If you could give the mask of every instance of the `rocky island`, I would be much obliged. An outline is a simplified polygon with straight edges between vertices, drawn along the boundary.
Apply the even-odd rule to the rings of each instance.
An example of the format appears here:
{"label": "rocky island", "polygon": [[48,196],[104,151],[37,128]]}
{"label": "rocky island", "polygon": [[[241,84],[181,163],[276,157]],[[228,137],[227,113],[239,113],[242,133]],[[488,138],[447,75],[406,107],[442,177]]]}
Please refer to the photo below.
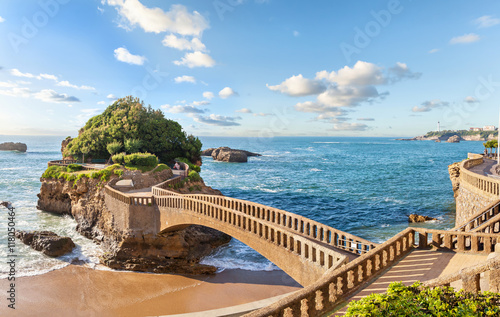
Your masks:
{"label": "rocky island", "polygon": [[261,156],[261,154],[251,152],[243,150],[233,149],[226,147],[221,147],[217,148],[210,148],[205,150],[201,152],[201,156],[211,156],[214,160],[224,162],[247,162],[249,156]]}
{"label": "rocky island", "polygon": [[395,140],[410,141],[425,141],[429,140],[439,142],[457,143],[461,141],[487,141],[496,139],[498,136],[498,131],[482,131],[460,130],[445,130],[441,131],[433,131],[429,132],[424,135],[418,136],[411,138],[400,138]]}
{"label": "rocky island", "polygon": [[17,142],[19,143],[10,142],[6,142],[4,143],[0,143],[0,151],[11,151],[26,152],[27,150],[27,145],[23,143]]}
{"label": "rocky island", "polygon": [[[117,189],[115,185],[119,180],[129,180],[133,186],[130,190],[146,195],[152,186],[172,178],[173,172],[166,164],[158,164],[158,156],[165,162],[170,162],[179,157],[183,157],[190,162],[199,162],[201,143],[197,138],[184,134],[180,125],[175,122],[164,118],[162,112],[149,110],[137,99],[126,97],[118,100],[101,114],[90,119],[86,126],[81,129],[77,138],[63,140],[62,145],[62,156],[66,158],[82,158],[104,159],[115,153],[112,161],[121,163],[112,165],[103,169],[84,171],[82,166],[76,164],[62,165],[58,162],[53,162],[42,176],[37,209],[63,215],[70,215],[77,221],[77,231],[101,245],[105,252],[100,261],[111,268],[117,269],[161,273],[206,274],[216,272],[216,267],[199,264],[200,260],[215,248],[230,241],[230,237],[213,229],[195,225],[176,231],[157,234],[148,228],[131,230],[131,219],[120,219],[121,215],[106,204],[106,186]],[[192,169],[188,178],[173,190],[180,192],[198,193],[221,195],[219,191],[206,186],[195,170],[200,168],[189,162]],[[187,147],[169,145],[169,137],[181,135],[186,137],[181,143]],[[165,148],[159,147],[160,142],[150,138],[149,129],[156,128],[155,135],[167,142],[162,142]],[[114,135],[110,135],[110,129],[101,129],[115,124]],[[122,132],[128,130],[120,125],[134,126],[135,130],[128,128],[129,134]],[[94,138],[98,133],[106,133],[102,137]],[[98,139],[90,144],[89,139]],[[139,136],[149,136],[139,139],[135,139]],[[153,125],[160,124],[162,129]],[[85,147],[92,143],[92,148]]]}

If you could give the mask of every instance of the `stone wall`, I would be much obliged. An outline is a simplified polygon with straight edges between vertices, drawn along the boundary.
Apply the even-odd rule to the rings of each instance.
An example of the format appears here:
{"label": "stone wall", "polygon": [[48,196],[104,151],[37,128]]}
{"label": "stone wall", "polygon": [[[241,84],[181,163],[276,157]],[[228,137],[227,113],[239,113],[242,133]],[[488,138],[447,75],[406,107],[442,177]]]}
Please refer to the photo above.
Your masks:
{"label": "stone wall", "polygon": [[461,186],[456,192],[456,216],[455,225],[458,226],[466,221],[474,215],[482,210],[487,206],[494,202],[494,199],[481,195],[473,190],[469,190],[466,186]]}

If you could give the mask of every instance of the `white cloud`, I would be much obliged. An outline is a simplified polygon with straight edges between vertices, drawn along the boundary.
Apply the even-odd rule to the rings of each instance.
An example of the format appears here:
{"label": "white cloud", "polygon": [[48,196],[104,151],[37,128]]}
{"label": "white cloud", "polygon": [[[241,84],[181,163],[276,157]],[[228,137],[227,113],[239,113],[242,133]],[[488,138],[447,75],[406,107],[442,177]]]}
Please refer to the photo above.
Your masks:
{"label": "white cloud", "polygon": [[431,49],[428,53],[432,54],[437,52],[441,50],[437,48],[433,48],[435,49]]}
{"label": "white cloud", "polygon": [[203,93],[203,97],[210,100],[214,98],[214,94],[212,92],[208,91],[204,92]]}
{"label": "white cloud", "polygon": [[471,104],[473,103],[477,103],[478,101],[477,99],[471,96],[466,96],[468,97],[464,98],[464,102]]}
{"label": "white cloud", "polygon": [[112,101],[114,101],[118,99],[114,94],[108,94],[106,98]]}
{"label": "white cloud", "polygon": [[11,89],[5,90],[0,90],[0,95],[2,95],[14,97],[21,97],[26,98],[31,96],[31,92],[29,88],[13,87],[9,88]]}
{"label": "white cloud", "polygon": [[241,119],[241,117],[231,117],[213,114],[212,114],[208,116],[194,115],[192,115],[193,120],[200,123],[217,126],[238,126],[241,124],[235,121]]}
{"label": "white cloud", "polygon": [[203,51],[207,50],[206,49],[206,46],[202,43],[200,39],[196,38],[191,38],[193,39],[189,40],[185,38],[180,38],[173,34],[172,34],[165,36],[165,37],[162,42],[163,45],[169,47],[174,48],[180,50]]}
{"label": "white cloud", "polygon": [[413,112],[428,112],[436,108],[444,107],[449,105],[449,103],[445,101],[442,101],[438,99],[434,99],[436,100],[425,101],[419,106],[414,106],[412,109]]}
{"label": "white cloud", "polygon": [[194,106],[209,105],[210,103],[210,102],[206,100],[201,100],[203,101],[193,101],[192,104]]}
{"label": "white cloud", "polygon": [[177,83],[188,82],[192,83],[196,83],[196,79],[192,76],[182,75],[184,76],[181,76],[174,78],[174,81]]}
{"label": "white cloud", "polygon": [[487,15],[486,15],[478,18],[473,21],[478,27],[479,28],[487,28],[491,27],[500,23],[500,19]]}
{"label": "white cloud", "polygon": [[3,88],[13,88],[19,86],[15,83],[9,82],[0,82],[0,87]]}
{"label": "white cloud", "polygon": [[247,108],[241,108],[243,109],[236,110],[236,112],[248,114],[252,113],[252,110],[251,110]]}
{"label": "white cloud", "polygon": [[278,85],[271,86],[267,84],[266,85],[270,90],[277,91],[284,93],[291,96],[303,96],[321,93],[326,90],[326,86],[319,81],[304,78],[301,73],[300,75],[290,77],[280,84]]}
{"label": "white cloud", "polygon": [[120,61],[131,64],[138,65],[143,65],[146,59],[144,56],[134,55],[129,52],[126,48],[122,47],[121,47],[114,50],[114,55],[117,60]]}
{"label": "white cloud", "polygon": [[74,89],[83,90],[95,90],[95,88],[93,87],[84,85],[80,86],[74,85],[70,83],[67,81],[61,81],[57,83],[58,86],[74,88]]}
{"label": "white cloud", "polygon": [[475,42],[480,40],[480,36],[476,34],[472,33],[468,33],[470,34],[465,34],[461,36],[454,37],[450,40],[450,44],[466,44]]}
{"label": "white cloud", "polygon": [[77,97],[66,95],[68,94],[60,94],[53,90],[49,89],[44,89],[39,92],[34,94],[35,98],[45,102],[69,103],[76,102],[80,102],[80,101]]}
{"label": "white cloud", "polygon": [[375,119],[373,118],[357,118],[358,121],[375,121]]}
{"label": "white cloud", "polygon": [[0,23],[5,22],[5,19],[4,18],[0,16]]}
{"label": "white cloud", "polygon": [[252,115],[257,117],[258,116],[264,117],[268,116],[272,116],[274,114],[270,113],[265,113],[261,112],[259,113],[255,113]]}
{"label": "white cloud", "polygon": [[194,114],[199,113],[204,113],[204,110],[199,109],[191,105],[178,105],[172,106],[167,104],[160,106],[165,110],[170,113],[190,113]]}
{"label": "white cloud", "polygon": [[333,71],[329,73],[326,71],[321,71],[316,74],[316,79],[325,79],[330,82],[334,82],[340,85],[377,85],[386,83],[387,80],[382,71],[382,68],[374,64],[362,61],[358,61],[352,68],[346,66],[337,72]]}
{"label": "white cloud", "polygon": [[363,131],[367,130],[368,126],[364,124],[356,123],[352,123],[342,122],[344,123],[340,123],[334,124],[334,125],[332,130],[337,131]]}
{"label": "white cloud", "polygon": [[96,103],[99,105],[106,105],[106,102],[104,101],[100,101]]}
{"label": "white cloud", "polygon": [[[210,26],[207,21],[198,11],[188,12],[185,6],[177,4],[171,6],[169,11],[166,12],[159,8],[149,8],[145,6],[138,0],[107,0],[108,4],[116,7],[118,12],[125,21],[132,27],[136,25],[140,26],[146,32],[150,32],[159,33],[167,31],[183,35],[200,36],[204,30]],[[122,24],[121,27],[127,27]]]}
{"label": "white cloud", "polygon": [[295,30],[294,32],[293,30],[293,36],[297,37],[301,34],[299,32]]}
{"label": "white cloud", "polygon": [[58,80],[57,76],[49,74],[40,74],[40,75],[36,77],[39,79],[43,78],[44,79],[48,79],[56,81]]}
{"label": "white cloud", "polygon": [[21,72],[17,69],[11,69],[10,71],[11,75],[18,77],[35,78],[36,76],[30,73],[23,73]]}
{"label": "white cloud", "polygon": [[215,61],[207,54],[197,51],[195,52],[191,53],[186,53],[184,57],[179,61],[175,61],[173,62],[174,64],[179,66],[183,65],[189,67],[189,68],[200,67],[212,67],[215,65]]}
{"label": "white cloud", "polygon": [[239,94],[233,90],[233,89],[229,87],[224,87],[219,93],[219,97],[223,99],[226,99],[232,96],[235,96]]}

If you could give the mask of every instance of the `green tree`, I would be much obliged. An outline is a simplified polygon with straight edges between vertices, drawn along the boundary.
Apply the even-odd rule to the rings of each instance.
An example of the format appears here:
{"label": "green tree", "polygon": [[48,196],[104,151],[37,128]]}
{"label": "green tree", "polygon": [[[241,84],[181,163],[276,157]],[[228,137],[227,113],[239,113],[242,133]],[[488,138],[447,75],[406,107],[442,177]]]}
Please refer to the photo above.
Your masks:
{"label": "green tree", "polygon": [[118,142],[114,141],[116,142],[112,142],[108,144],[107,144],[106,148],[110,155],[113,155],[119,153],[122,148],[122,143],[120,142]]}
{"label": "green tree", "polygon": [[120,142],[125,145],[127,140],[141,140],[137,151],[153,153],[163,162],[168,162],[177,157],[187,157],[193,162],[199,160],[202,145],[198,138],[186,134],[178,122],[165,118],[161,110],[152,109],[151,106],[146,107],[140,99],[129,96],[117,100],[102,113],[91,118],[79,132],[79,136],[71,141],[67,146],[64,154],[79,157],[83,154],[82,150],[85,146],[89,150],[88,155],[94,158],[106,159],[110,156],[106,146],[112,142]]}
{"label": "green tree", "polygon": [[125,150],[126,152],[130,154],[139,152],[140,150],[141,144],[141,140],[137,139],[125,139],[125,144],[124,142]]}

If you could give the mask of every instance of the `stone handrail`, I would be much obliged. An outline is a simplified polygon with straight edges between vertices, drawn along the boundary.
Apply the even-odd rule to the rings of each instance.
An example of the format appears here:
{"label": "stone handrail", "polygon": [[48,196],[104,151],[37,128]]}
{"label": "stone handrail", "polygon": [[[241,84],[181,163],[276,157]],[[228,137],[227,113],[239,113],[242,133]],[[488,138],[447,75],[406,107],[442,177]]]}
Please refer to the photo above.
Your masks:
{"label": "stone handrail", "polygon": [[65,166],[71,164],[77,163],[77,160],[53,160],[48,162],[48,167],[53,166]]}
{"label": "stone handrail", "polygon": [[449,286],[453,282],[460,280],[462,281],[462,288],[467,292],[478,292],[481,290],[480,285],[481,273],[490,271],[488,283],[489,291],[494,292],[500,292],[500,256],[497,256],[488,260],[484,263],[463,269],[458,272],[441,277],[436,278],[423,283],[422,286],[430,287]]}
{"label": "stone handrail", "polygon": [[117,190],[106,184],[105,189],[105,193],[113,198],[130,205],[144,205],[148,206],[153,205],[155,201],[154,197],[146,196],[142,197],[136,196],[131,196]]}
{"label": "stone handrail", "polygon": [[471,231],[471,232],[492,233],[500,233],[500,214],[497,214],[497,215],[491,218],[487,221],[472,230]]}
{"label": "stone handrail", "polygon": [[319,280],[315,283],[271,305],[245,315],[249,317],[288,316],[320,316],[331,311],[348,297],[356,291],[367,282],[396,262],[413,248],[414,238],[414,232],[412,228],[407,228],[392,238],[354,260],[335,270],[326,274]]}
{"label": "stone handrail", "polygon": [[321,243],[325,243],[336,248],[344,250],[358,255],[366,253],[377,246],[377,244],[323,224],[318,222],[296,214],[264,205],[239,199],[222,196],[204,195],[187,195],[185,196],[208,202],[220,206],[229,208],[257,218],[261,221],[269,222],[275,225]]}
{"label": "stone handrail", "polygon": [[488,197],[492,199],[497,199],[500,195],[500,180],[492,178],[469,171],[471,167],[479,165],[483,163],[482,155],[480,158],[473,158],[463,161],[460,165],[460,186],[464,186],[468,189],[481,195]]}
{"label": "stone handrail", "polygon": [[456,252],[473,253],[477,254],[478,253],[488,254],[494,251],[495,244],[500,242],[500,235],[487,233],[477,233],[453,231],[437,230],[418,228],[414,228],[414,230],[418,235],[418,244],[419,248],[433,247]]}
{"label": "stone handrail", "polygon": [[338,253],[324,245],[322,245],[301,236],[293,234],[271,223],[267,223],[258,218],[244,214],[236,210],[193,198],[185,197],[187,195],[182,195],[178,194],[177,196],[168,196],[156,197],[156,202],[159,207],[166,207],[178,209],[191,212],[202,218],[206,218],[220,222],[226,225],[232,226],[247,233],[253,234],[258,239],[262,239],[285,249],[301,258],[305,261],[310,261],[321,267],[323,271],[336,267],[347,262],[347,257]]}
{"label": "stone handrail", "polygon": [[500,213],[500,200],[499,200],[487,206],[479,212],[468,219],[462,224],[452,229],[452,230],[457,231],[477,231],[476,229],[486,222]]}

